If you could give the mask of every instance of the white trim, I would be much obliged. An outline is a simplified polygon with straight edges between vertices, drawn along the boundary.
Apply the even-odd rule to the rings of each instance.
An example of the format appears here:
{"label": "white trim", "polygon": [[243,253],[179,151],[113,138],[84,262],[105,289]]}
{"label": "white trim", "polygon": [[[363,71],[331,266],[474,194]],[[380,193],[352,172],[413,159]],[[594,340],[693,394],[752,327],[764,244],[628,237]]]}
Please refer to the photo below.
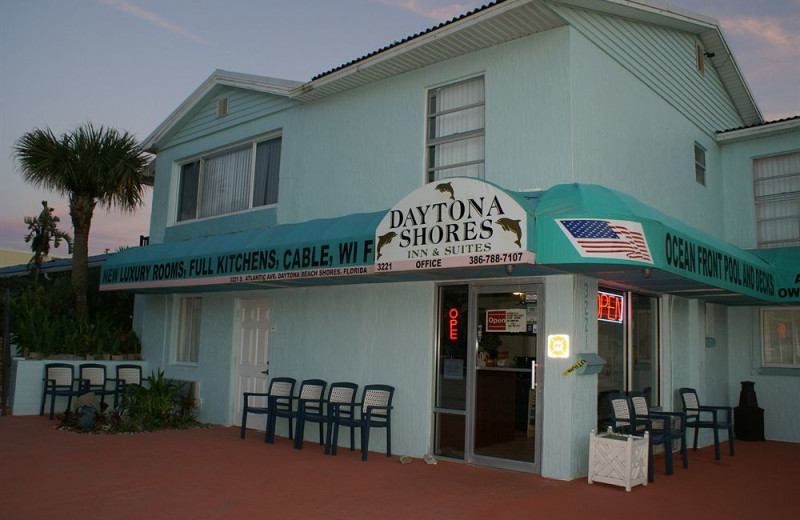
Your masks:
{"label": "white trim", "polygon": [[165,135],[215,88],[219,85],[266,93],[289,98],[289,92],[302,85],[302,83],[289,80],[238,73],[217,69],[148,136],[142,142],[141,147],[145,150],[155,153],[155,146]]}
{"label": "white trim", "polygon": [[749,139],[764,137],[773,134],[795,131],[800,130],[800,118],[794,118],[789,120],[773,122],[768,122],[764,124],[748,128],[737,129],[718,133],[715,140],[719,143],[731,143]]}

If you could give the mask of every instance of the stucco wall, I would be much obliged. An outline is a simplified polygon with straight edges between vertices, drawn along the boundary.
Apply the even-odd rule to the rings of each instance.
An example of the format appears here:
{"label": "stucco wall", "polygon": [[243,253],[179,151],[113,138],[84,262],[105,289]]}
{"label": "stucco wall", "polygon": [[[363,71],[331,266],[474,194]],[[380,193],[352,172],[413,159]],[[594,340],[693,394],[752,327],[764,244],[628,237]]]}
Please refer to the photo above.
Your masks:
{"label": "stucco wall", "polygon": [[[237,293],[204,293],[203,298],[199,361],[196,365],[174,364],[174,330],[177,317],[171,297],[149,296],[143,338],[145,355],[154,371],[160,368],[171,378],[202,382],[199,387],[200,404],[199,419],[228,426],[236,421],[233,410],[241,395],[234,395],[237,298],[267,298],[271,303],[269,348],[270,376],[289,376],[297,379],[320,378],[329,382],[349,381],[364,385],[373,383],[388,384],[396,387],[393,416],[393,453],[421,456],[429,451],[431,431],[434,289],[431,283],[404,283],[305,288]],[[376,429],[369,448],[379,451],[385,449],[385,432]],[[288,435],[285,421],[278,421],[278,435]],[[161,341],[167,346],[161,353]]]}
{"label": "stucco wall", "polygon": [[728,321],[732,345],[730,363],[730,399],[733,406],[737,405],[742,381],[754,381],[759,406],[764,409],[765,437],[770,440],[800,442],[800,369],[775,369],[762,367],[759,308],[749,307],[730,307],[728,311]]}

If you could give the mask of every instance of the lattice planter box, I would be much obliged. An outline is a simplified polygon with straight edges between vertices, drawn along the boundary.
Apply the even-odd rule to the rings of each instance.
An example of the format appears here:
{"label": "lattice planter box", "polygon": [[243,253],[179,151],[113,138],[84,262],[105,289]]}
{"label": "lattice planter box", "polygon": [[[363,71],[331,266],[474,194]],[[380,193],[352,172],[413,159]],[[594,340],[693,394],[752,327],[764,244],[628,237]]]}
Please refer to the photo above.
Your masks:
{"label": "lattice planter box", "polygon": [[611,433],[596,434],[592,429],[590,435],[588,483],[599,482],[622,486],[629,492],[633,486],[640,484],[646,486],[648,477],[648,453],[649,437],[646,431],[644,437]]}

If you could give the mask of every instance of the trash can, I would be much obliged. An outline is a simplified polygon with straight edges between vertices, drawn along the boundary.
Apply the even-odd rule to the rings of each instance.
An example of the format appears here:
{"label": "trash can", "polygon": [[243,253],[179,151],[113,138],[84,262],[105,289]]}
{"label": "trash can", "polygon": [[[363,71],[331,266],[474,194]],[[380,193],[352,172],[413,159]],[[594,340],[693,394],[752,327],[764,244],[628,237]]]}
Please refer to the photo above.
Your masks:
{"label": "trash can", "polygon": [[757,399],[754,387],[755,383],[751,381],[742,381],[739,404],[734,410],[734,426],[735,436],[737,440],[748,441],[764,441],[764,410],[758,407]]}

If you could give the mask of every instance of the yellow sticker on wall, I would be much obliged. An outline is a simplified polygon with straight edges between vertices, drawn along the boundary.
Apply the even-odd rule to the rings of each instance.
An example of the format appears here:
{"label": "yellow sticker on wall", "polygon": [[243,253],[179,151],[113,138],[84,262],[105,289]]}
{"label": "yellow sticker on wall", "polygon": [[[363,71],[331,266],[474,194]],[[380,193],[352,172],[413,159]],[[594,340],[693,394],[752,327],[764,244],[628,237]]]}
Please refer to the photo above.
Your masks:
{"label": "yellow sticker on wall", "polygon": [[565,358],[569,357],[569,336],[565,334],[558,335],[548,335],[548,357],[555,358]]}
{"label": "yellow sticker on wall", "polygon": [[561,374],[565,376],[576,370],[582,367],[587,364],[587,360],[583,359],[574,364],[565,371]]}

